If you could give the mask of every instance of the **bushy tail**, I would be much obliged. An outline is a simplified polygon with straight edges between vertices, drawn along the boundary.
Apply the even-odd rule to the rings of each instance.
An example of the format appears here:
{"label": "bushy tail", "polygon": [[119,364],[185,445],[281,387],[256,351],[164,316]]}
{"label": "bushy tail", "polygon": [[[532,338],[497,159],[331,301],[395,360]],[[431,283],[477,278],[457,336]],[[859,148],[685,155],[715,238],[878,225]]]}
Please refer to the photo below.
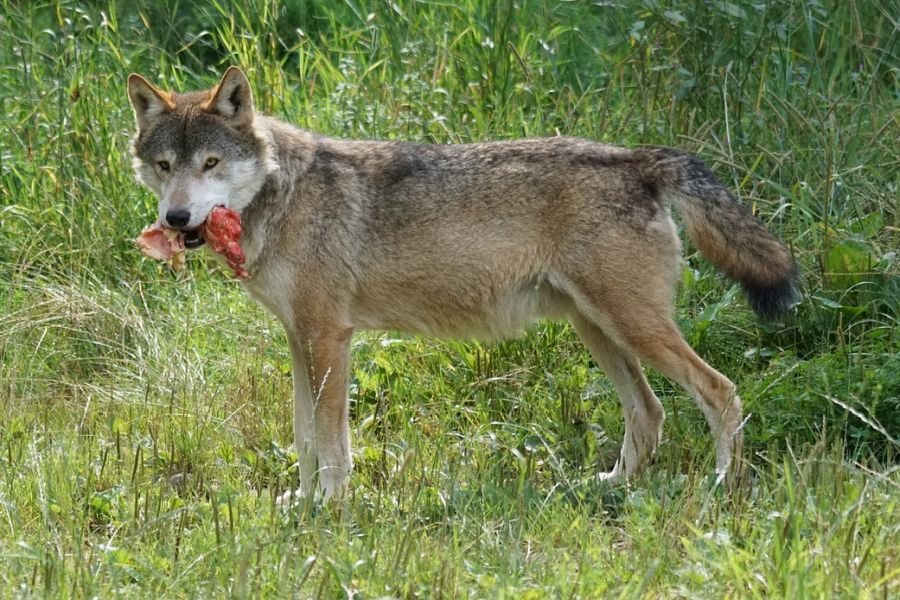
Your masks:
{"label": "bushy tail", "polygon": [[789,308],[797,299],[797,266],[787,246],[765,228],[762,222],[751,213],[747,207],[739,203],[698,158],[667,148],[648,148],[643,150],[653,157],[647,163],[650,177],[660,185],[664,194],[675,203],[684,219],[689,237],[704,255],[730,278],[741,283],[752,309],[763,319],[770,319]]}

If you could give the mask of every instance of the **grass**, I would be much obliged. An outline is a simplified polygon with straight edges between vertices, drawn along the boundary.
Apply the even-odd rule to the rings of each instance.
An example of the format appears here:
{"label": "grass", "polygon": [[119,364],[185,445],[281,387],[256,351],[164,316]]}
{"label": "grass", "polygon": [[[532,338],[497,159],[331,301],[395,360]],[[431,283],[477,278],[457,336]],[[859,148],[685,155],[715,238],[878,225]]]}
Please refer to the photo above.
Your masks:
{"label": "grass", "polygon": [[[897,467],[900,403],[898,247],[898,29],[896,3],[886,0],[835,2],[476,2],[277,2],[123,3],[0,0],[0,393],[0,596],[472,597],[509,598],[578,597],[896,597],[900,591],[900,478]],[[702,417],[682,391],[650,373],[668,414],[662,447],[647,474],[629,484],[600,484],[591,476],[612,466],[623,430],[615,393],[565,324],[542,323],[514,342],[470,343],[361,332],[355,338],[351,403],[355,469],[347,502],[281,513],[273,499],[297,482],[290,449],[289,361],[281,327],[243,294],[234,279],[199,252],[181,277],[141,258],[128,240],[155,217],[155,200],[133,181],[127,147],[134,128],[123,81],[132,70],[175,90],[210,86],[229,63],[246,68],[261,109],[328,135],[449,142],[566,134],[625,144],[669,144],[697,153],[792,247],[803,269],[804,300],[782,324],[757,324],[737,291],[689,248],[676,311],[685,335],[703,356],[738,383],[747,411],[748,482],[732,496],[711,484],[712,448]]]}

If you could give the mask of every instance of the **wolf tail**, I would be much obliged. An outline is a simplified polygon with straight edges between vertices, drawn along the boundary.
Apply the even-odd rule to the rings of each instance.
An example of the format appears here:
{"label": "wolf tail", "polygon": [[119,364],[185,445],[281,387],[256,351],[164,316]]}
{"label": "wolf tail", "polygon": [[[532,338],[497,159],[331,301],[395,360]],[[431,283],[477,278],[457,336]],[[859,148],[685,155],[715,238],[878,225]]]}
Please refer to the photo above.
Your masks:
{"label": "wolf tail", "polygon": [[762,319],[770,319],[789,308],[798,297],[797,285],[798,270],[792,254],[783,242],[767,230],[761,221],[753,215],[747,207],[739,203],[706,166],[696,157],[667,148],[649,148],[642,150],[651,154],[653,159],[647,162],[650,171],[647,178],[661,187],[664,197],[668,197],[678,208],[685,222],[689,237],[704,255],[731,279],[740,282],[752,308]]}

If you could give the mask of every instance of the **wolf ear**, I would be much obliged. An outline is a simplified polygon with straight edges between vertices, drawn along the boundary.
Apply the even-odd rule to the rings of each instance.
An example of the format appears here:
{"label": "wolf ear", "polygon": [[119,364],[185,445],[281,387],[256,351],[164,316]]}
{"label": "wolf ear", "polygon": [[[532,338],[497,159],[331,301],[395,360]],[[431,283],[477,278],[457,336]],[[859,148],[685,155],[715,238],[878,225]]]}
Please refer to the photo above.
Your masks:
{"label": "wolf ear", "polygon": [[133,72],[128,78],[127,86],[129,98],[133,108],[139,130],[144,129],[163,113],[174,108],[169,96],[151,84],[145,78]]}
{"label": "wolf ear", "polygon": [[226,71],[221,81],[211,93],[211,97],[206,106],[207,110],[224,117],[229,124],[238,129],[246,127],[252,123],[253,115],[253,100],[250,85],[244,73],[237,66],[231,66]]}

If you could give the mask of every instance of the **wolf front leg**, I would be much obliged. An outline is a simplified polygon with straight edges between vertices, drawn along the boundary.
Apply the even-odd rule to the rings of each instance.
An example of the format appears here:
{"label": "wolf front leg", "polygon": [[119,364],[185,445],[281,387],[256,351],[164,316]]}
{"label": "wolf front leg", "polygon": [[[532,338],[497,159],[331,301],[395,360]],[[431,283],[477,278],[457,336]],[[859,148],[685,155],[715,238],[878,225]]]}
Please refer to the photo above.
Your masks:
{"label": "wolf front leg", "polygon": [[[307,378],[311,390],[312,427],[310,432],[307,405],[295,406],[295,417],[305,421],[299,428],[295,423],[295,432],[299,431],[301,443],[306,451],[305,461],[309,461],[309,449],[314,448],[317,461],[317,475],[325,499],[341,496],[346,488],[352,466],[350,450],[349,426],[348,385],[350,358],[350,343],[353,330],[349,327],[329,327],[318,329],[317,333],[300,342],[307,368]],[[315,437],[312,446],[308,442],[311,434]]]}
{"label": "wolf front leg", "polygon": [[[316,489],[316,473],[317,451],[315,428],[315,407],[310,378],[310,368],[308,362],[309,352],[304,346],[307,342],[288,330],[288,340],[292,361],[293,401],[293,423],[294,445],[298,460],[300,486],[296,493],[299,497],[312,499]],[[289,491],[282,500],[289,501],[293,494]]]}
{"label": "wolf front leg", "polygon": [[352,464],[350,453],[349,418],[347,391],[349,372],[351,328],[329,328],[314,335],[304,335],[298,332],[287,333],[292,359],[292,370],[294,393],[293,430],[300,474],[300,487],[296,494],[302,498],[313,498],[319,482],[325,499],[342,495],[347,485]]}

